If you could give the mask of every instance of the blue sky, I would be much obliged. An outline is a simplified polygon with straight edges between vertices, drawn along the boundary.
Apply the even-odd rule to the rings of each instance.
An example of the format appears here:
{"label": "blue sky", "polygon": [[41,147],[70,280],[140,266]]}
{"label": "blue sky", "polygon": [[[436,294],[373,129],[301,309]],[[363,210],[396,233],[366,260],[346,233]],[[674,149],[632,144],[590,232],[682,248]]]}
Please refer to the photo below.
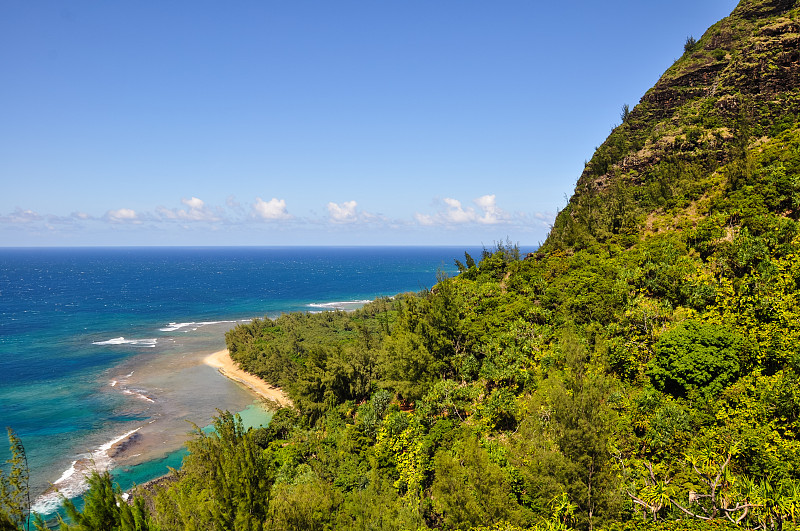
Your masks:
{"label": "blue sky", "polygon": [[0,246],[83,245],[478,245],[506,239],[533,246],[545,238],[556,212],[565,205],[585,162],[617,122],[624,103],[633,106],[682,53],[686,36],[700,37],[707,27],[732,12],[735,0],[563,2],[441,0],[431,1],[148,1],[126,2],[10,0],[0,3],[0,102]]}

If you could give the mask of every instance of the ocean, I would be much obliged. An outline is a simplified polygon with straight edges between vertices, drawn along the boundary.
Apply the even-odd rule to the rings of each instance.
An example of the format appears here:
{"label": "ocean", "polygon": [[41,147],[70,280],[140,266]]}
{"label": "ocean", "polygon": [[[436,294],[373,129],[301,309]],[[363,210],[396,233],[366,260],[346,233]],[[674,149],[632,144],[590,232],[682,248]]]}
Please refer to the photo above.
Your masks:
{"label": "ocean", "polygon": [[[205,356],[225,348],[224,333],[238,323],[265,316],[276,317],[282,313],[356,307],[374,298],[433,287],[438,271],[455,274],[454,259],[462,259],[465,250],[478,259],[482,250],[453,247],[370,247],[178,248],[0,248],[0,426],[11,428],[21,439],[28,457],[35,511],[50,515],[60,503],[57,491],[71,499],[83,492],[83,474],[89,466],[109,470],[123,489],[166,474],[168,466],[178,467],[185,452],[182,447],[194,425],[207,426],[218,409],[241,413],[249,426],[267,424],[271,415],[252,394],[202,362]],[[0,463],[10,456],[0,451]]]}

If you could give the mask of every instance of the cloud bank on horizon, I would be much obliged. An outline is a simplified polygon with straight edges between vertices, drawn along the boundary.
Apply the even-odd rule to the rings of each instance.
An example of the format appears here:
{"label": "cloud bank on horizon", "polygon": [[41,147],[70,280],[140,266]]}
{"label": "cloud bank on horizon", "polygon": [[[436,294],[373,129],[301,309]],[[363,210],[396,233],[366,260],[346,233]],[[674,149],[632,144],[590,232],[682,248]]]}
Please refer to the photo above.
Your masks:
{"label": "cloud bank on horizon", "polygon": [[[449,197],[433,199],[429,212],[415,212],[407,218],[391,218],[382,214],[361,209],[357,200],[326,203],[326,215],[294,215],[285,199],[272,197],[268,201],[258,196],[251,203],[242,203],[232,196],[227,197],[223,204],[211,205],[196,196],[180,198],[180,206],[171,207],[159,205],[147,210],[137,210],[125,207],[108,209],[102,214],[94,215],[84,212],[74,212],[66,216],[18,208],[8,213],[0,213],[0,234],[15,233],[20,239],[34,237],[51,245],[66,240],[81,245],[91,244],[82,234],[92,235],[104,229],[118,234],[131,227],[141,232],[167,232],[177,227],[187,235],[197,231],[232,232],[245,228],[261,227],[273,230],[307,230],[328,236],[310,244],[330,244],[329,232],[339,233],[344,238],[333,242],[338,244],[356,241],[364,231],[413,235],[416,239],[424,232],[440,235],[442,230],[450,234],[491,226],[496,240],[510,233],[529,233],[533,230],[548,230],[554,219],[555,213],[543,212],[531,214],[506,212],[498,206],[494,193],[472,199],[471,205],[464,206],[460,200]],[[388,242],[404,244],[415,243],[402,237]],[[475,243],[465,239],[451,243],[460,244]],[[19,241],[18,245],[25,245],[25,241]]]}

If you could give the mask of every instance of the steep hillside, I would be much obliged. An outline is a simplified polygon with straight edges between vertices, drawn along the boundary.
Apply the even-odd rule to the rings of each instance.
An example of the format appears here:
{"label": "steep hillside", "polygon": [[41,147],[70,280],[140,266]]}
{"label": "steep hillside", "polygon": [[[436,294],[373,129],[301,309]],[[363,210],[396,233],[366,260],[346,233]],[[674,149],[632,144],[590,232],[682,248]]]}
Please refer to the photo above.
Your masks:
{"label": "steep hillside", "polygon": [[[625,244],[626,236],[694,226],[700,218],[717,212],[734,218],[742,205],[720,205],[721,197],[750,184],[774,185],[781,197],[769,198],[766,209],[780,215],[794,214],[787,183],[770,183],[765,167],[779,159],[790,172],[797,163],[788,154],[763,157],[765,151],[776,153],[796,148],[800,107],[800,12],[794,0],[743,0],[730,16],[714,25],[696,42],[687,41],[684,53],[629,113],[623,112],[623,121],[597,150],[578,181],[573,198],[557,219],[545,248],[582,248],[594,242],[616,241]],[[731,227],[740,226],[743,220],[729,219]]]}

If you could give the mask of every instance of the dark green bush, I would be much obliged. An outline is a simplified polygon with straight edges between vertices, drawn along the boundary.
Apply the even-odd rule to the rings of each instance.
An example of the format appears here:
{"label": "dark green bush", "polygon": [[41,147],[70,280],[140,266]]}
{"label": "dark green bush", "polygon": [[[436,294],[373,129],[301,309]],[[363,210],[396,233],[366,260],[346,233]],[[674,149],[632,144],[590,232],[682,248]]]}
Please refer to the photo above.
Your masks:
{"label": "dark green bush", "polygon": [[684,396],[691,390],[696,390],[708,397],[715,396],[726,386],[738,379],[740,372],[740,357],[742,352],[746,350],[745,341],[738,333],[716,324],[693,321],[686,321],[663,335],[656,345],[656,356],[651,363],[649,373],[654,385],[658,388],[677,397]]}

